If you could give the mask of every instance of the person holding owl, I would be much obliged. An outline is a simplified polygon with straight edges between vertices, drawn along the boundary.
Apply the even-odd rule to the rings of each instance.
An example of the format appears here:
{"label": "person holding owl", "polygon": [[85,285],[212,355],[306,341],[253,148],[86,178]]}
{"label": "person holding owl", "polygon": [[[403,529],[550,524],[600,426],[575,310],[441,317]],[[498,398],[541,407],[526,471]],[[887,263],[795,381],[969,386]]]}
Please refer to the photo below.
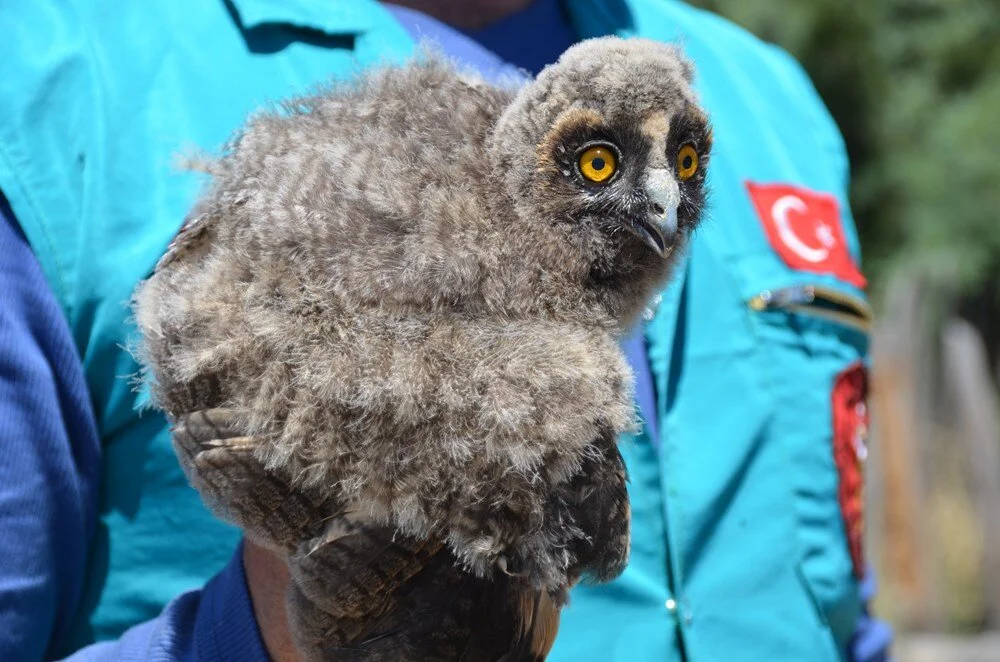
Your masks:
{"label": "person holding owl", "polygon": [[[199,183],[171,174],[170,154],[191,145],[218,146],[251,109],[358,66],[406,56],[417,38],[436,37],[445,51],[491,75],[510,74],[513,64],[536,72],[579,38],[618,33],[682,43],[698,68],[700,96],[714,122],[716,141],[711,205],[674,284],[628,344],[645,428],[620,446],[631,475],[633,552],[623,575],[609,586],[575,588],[549,659],[877,659],[886,653],[885,638],[854,636],[866,624],[858,583],[863,567],[839,490],[845,470],[834,458],[841,428],[852,429],[838,403],[856,403],[857,360],[865,358],[865,310],[853,264],[857,251],[846,205],[846,163],[838,134],[804,75],[788,57],[719,19],[677,3],[651,0],[483,3],[411,3],[466,30],[466,37],[416,11],[369,2],[296,4],[235,0],[225,3],[154,3],[103,10],[99,4],[52,8],[43,3],[0,10],[0,28],[16,37],[0,44],[0,58],[12,63],[0,102],[0,189],[5,197],[1,287],[5,293],[0,354],[7,369],[0,413],[0,516],[9,535],[0,541],[0,658],[57,658],[92,640],[114,638],[182,592],[200,585],[229,560],[239,533],[214,520],[183,481],[162,416],[134,411],[146,398],[122,378],[138,368],[122,347],[131,340],[123,302],[171,241]],[[202,659],[280,659],[282,566],[250,543],[203,590],[181,596],[151,622],[82,652],[79,659],[139,659],[154,644],[171,660],[195,652]]]}

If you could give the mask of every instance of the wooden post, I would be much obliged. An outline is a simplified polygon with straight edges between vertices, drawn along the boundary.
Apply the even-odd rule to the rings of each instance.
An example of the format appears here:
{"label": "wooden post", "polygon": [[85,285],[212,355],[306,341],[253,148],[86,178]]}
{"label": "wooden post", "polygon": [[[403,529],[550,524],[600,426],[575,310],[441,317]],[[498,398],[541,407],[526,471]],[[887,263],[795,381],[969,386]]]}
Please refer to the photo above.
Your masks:
{"label": "wooden post", "polygon": [[882,513],[872,513],[868,526],[880,528],[882,584],[894,594],[894,620],[905,628],[938,629],[944,625],[945,612],[934,562],[934,539],[929,529],[927,495],[930,482],[927,461],[931,423],[925,385],[929,344],[922,284],[913,274],[900,273],[890,284],[885,301],[884,312],[873,336],[873,372],[871,402],[874,421],[873,452],[878,453],[880,474],[868,473],[868,482],[881,481]]}
{"label": "wooden post", "polygon": [[988,625],[1000,628],[1000,398],[991,376],[991,368],[984,342],[978,331],[969,322],[955,318],[945,326],[942,336],[942,361],[946,383],[952,396],[958,419],[958,441],[963,446],[961,450],[966,460],[963,464],[969,478],[970,494],[983,530],[983,560],[982,568],[985,611]]}

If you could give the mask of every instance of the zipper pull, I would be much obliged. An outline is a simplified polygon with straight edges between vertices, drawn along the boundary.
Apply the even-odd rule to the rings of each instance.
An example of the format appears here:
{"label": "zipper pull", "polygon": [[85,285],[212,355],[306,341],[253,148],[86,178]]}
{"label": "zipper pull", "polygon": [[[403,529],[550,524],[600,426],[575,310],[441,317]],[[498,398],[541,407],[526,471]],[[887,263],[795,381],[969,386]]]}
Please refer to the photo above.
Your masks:
{"label": "zipper pull", "polygon": [[772,290],[765,290],[750,299],[747,304],[750,309],[759,312],[769,311],[776,309],[830,319],[842,325],[853,327],[866,333],[870,331],[874,314],[865,299],[841,292],[835,289],[818,285],[798,285]]}
{"label": "zipper pull", "polygon": [[776,291],[764,290],[750,300],[749,305],[752,309],[759,311],[803,305],[808,305],[814,302],[816,298],[815,286],[810,285],[784,288]]}

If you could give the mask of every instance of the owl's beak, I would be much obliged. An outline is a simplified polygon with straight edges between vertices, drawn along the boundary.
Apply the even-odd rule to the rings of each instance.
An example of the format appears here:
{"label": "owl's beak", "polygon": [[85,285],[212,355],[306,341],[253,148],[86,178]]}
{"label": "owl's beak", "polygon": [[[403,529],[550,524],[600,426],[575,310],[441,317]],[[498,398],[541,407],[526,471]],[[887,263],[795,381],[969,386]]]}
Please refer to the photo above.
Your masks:
{"label": "owl's beak", "polygon": [[673,250],[677,237],[678,226],[677,211],[680,199],[679,189],[671,171],[664,169],[651,169],[645,178],[644,189],[648,202],[648,206],[644,216],[632,223],[632,231],[650,248],[663,258],[669,257]]}

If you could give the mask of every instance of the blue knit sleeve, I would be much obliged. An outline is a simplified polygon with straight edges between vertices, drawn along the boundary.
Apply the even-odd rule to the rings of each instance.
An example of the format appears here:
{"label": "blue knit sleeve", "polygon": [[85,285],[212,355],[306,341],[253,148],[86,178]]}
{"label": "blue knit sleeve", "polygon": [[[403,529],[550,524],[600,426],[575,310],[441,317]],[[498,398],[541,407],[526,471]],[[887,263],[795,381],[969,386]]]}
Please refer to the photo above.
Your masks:
{"label": "blue knit sleeve", "polygon": [[265,662],[269,659],[255,619],[243,563],[243,544],[236,550],[227,566],[201,589],[183,594],[167,605],[158,617],[133,627],[116,640],[96,643],[81,650],[64,662],[219,662],[229,660],[244,662]]}
{"label": "blue knit sleeve", "polygon": [[70,620],[77,610],[85,573],[88,547],[94,533],[97,511],[97,487],[100,469],[100,444],[90,400],[70,330],[33,254],[4,199],[0,195],[0,533],[0,660],[36,660],[57,655]]}

